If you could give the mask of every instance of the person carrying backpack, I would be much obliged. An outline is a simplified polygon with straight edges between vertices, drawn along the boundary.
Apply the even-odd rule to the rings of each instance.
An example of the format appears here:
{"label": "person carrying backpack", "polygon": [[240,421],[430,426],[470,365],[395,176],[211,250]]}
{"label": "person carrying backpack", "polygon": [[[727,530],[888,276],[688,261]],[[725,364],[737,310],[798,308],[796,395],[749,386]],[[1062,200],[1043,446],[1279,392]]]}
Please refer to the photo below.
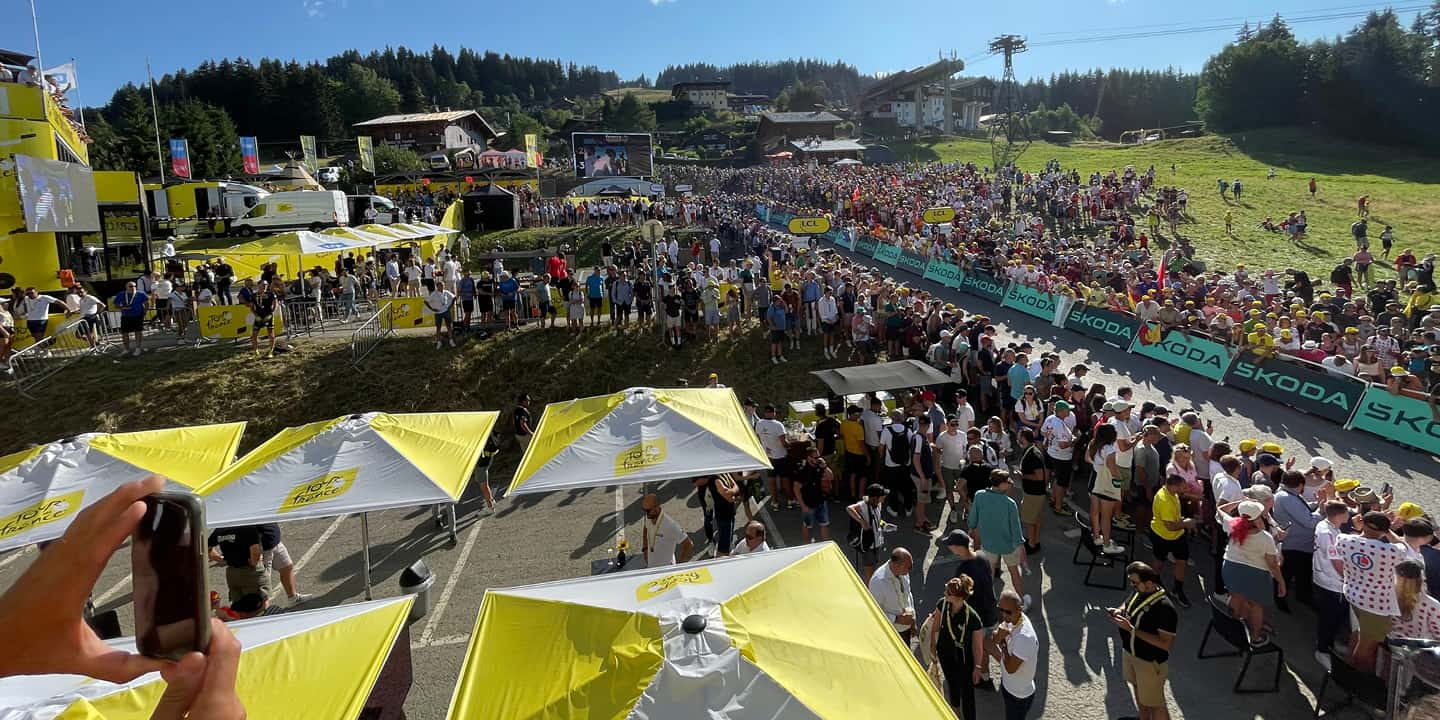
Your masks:
{"label": "person carrying backpack", "polygon": [[906,516],[914,506],[916,501],[915,487],[911,479],[912,456],[911,451],[911,432],[904,422],[903,412],[897,410],[892,410],[889,417],[891,422],[880,432],[881,452],[884,459],[884,480],[890,492],[885,510],[892,516]]}

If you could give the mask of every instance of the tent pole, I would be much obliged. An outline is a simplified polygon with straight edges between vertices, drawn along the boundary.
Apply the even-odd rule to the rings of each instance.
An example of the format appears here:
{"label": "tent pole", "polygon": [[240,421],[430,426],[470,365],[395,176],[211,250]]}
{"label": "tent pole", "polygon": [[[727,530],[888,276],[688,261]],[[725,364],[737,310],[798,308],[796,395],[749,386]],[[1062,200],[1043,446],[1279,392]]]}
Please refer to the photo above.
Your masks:
{"label": "tent pole", "polygon": [[362,573],[365,591],[365,598],[367,601],[372,600],[371,573],[370,542],[370,538],[368,522],[368,513],[361,513],[362,545]]}

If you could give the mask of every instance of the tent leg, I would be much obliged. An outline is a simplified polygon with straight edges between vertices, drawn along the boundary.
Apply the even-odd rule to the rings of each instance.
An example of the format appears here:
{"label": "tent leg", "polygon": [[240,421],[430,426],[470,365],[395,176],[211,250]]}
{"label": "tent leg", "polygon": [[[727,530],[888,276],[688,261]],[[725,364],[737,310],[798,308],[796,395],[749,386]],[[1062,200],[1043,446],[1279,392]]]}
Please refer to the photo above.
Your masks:
{"label": "tent leg", "polygon": [[448,524],[449,539],[453,543],[457,541],[456,511],[454,502],[447,505],[446,511]]}
{"label": "tent leg", "polygon": [[372,600],[371,568],[370,547],[370,538],[368,522],[368,513],[362,513],[361,518],[362,540],[362,573],[366,600]]}

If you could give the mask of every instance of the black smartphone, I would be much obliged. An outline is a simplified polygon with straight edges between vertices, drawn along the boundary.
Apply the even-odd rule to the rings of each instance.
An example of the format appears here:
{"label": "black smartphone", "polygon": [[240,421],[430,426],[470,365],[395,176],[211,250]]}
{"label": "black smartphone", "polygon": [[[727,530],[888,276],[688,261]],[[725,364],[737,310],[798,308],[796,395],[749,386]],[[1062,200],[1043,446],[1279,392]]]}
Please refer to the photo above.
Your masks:
{"label": "black smartphone", "polygon": [[148,657],[176,660],[192,651],[206,651],[210,637],[210,615],[207,591],[205,528],[203,505],[198,497],[191,494],[163,492],[145,497],[146,511],[133,535],[131,549],[136,642],[138,651]]}

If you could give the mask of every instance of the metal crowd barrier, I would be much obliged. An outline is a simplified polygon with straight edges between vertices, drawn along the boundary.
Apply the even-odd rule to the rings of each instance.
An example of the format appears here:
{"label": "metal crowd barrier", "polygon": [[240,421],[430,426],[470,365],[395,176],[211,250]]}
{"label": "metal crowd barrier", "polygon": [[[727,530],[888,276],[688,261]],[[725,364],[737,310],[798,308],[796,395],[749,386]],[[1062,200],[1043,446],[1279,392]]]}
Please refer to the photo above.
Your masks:
{"label": "metal crowd barrier", "polygon": [[394,332],[392,305],[386,301],[382,306],[359,325],[351,334],[350,348],[352,366],[358,367],[370,353]]}
{"label": "metal crowd barrier", "polygon": [[302,334],[309,336],[315,333],[348,326],[364,320],[375,312],[375,302],[367,298],[357,296],[353,304],[343,301],[339,298],[329,298],[319,301],[307,298],[286,301],[282,306],[284,331],[290,338]]}
{"label": "metal crowd barrier", "polygon": [[93,349],[81,328],[82,320],[74,319],[57,327],[55,332],[35,343],[12,354],[9,364],[17,390],[22,396],[34,399],[33,392],[56,374],[83,358],[106,352],[109,346],[98,344]]}

